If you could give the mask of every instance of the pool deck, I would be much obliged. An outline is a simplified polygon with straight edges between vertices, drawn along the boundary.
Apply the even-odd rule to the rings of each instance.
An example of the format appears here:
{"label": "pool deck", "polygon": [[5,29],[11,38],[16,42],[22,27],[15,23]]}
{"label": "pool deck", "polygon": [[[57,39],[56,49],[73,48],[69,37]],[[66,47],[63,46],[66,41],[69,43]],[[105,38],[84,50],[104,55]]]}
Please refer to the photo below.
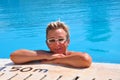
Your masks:
{"label": "pool deck", "polygon": [[44,64],[36,63],[32,63],[21,65],[17,65],[13,64],[11,60],[9,59],[0,59],[0,80],[120,80],[120,64],[103,63],[92,63],[91,67],[82,69],[77,68],[63,67],[65,66],[56,65]]}

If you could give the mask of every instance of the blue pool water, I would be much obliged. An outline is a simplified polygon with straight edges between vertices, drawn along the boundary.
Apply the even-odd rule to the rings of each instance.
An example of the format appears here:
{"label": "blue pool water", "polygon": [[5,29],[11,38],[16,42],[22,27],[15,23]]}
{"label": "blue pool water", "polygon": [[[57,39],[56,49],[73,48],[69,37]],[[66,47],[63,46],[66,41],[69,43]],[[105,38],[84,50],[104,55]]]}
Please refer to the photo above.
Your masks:
{"label": "blue pool water", "polygon": [[120,4],[120,0],[35,0],[0,0],[0,58],[9,58],[10,53],[14,51],[14,50],[23,49],[37,50],[40,49],[48,50],[48,49],[45,43],[45,31],[46,27],[49,22],[58,20],[60,17],[60,20],[64,22],[69,26],[71,37],[71,42],[69,46],[69,50],[76,51],[88,52],[92,57],[94,62],[103,62],[116,63],[120,63],[120,57],[119,59],[120,53]]}

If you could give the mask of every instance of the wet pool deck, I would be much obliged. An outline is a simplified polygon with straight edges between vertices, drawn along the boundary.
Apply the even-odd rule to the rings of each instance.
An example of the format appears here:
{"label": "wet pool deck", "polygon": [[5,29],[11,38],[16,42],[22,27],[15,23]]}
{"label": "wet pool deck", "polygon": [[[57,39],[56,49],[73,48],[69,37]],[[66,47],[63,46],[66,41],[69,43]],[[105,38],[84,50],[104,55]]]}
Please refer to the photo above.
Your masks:
{"label": "wet pool deck", "polygon": [[11,60],[9,59],[0,59],[0,80],[120,80],[120,64],[103,63],[92,63],[91,67],[82,69],[75,68],[71,68],[58,65],[43,64],[33,63],[26,64],[22,65],[17,65],[13,64]]}

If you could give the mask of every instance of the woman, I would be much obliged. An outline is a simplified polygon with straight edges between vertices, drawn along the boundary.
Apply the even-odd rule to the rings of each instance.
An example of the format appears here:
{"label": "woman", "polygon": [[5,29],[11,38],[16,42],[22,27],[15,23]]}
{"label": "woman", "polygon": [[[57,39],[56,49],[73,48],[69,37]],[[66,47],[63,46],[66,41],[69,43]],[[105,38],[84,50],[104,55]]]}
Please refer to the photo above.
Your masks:
{"label": "woman", "polygon": [[69,33],[67,25],[64,24],[64,23],[57,21],[59,22],[51,22],[48,26],[46,30],[46,43],[48,47],[50,50],[51,51],[39,50],[34,51],[30,50],[18,50],[12,53],[10,57],[11,57],[11,59],[15,64],[19,64],[28,62],[33,61],[40,60],[41,63],[50,64],[59,64],[68,66],[81,68],[85,67],[89,67],[91,65],[92,61],[91,57],[86,53],[78,52],[76,52],[68,51],[67,48],[70,42]]}

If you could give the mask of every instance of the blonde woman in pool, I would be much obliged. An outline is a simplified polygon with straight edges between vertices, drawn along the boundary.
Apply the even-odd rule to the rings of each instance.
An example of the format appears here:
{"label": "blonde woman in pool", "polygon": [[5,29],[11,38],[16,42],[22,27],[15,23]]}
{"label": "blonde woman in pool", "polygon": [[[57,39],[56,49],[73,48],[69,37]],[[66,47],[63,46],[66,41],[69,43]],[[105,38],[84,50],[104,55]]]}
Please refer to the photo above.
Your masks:
{"label": "blonde woman in pool", "polygon": [[89,67],[91,65],[92,61],[91,56],[86,53],[78,52],[68,51],[68,49],[67,48],[70,42],[69,33],[67,25],[62,22],[58,21],[54,22],[50,22],[52,23],[48,24],[46,31],[46,43],[48,47],[50,50],[51,51],[39,50],[34,50],[36,51],[21,49],[23,50],[18,50],[12,53],[10,57],[12,61],[16,64],[20,64],[29,62],[34,61],[40,60],[40,63],[49,64],[57,64],[73,67],[82,68]]}

